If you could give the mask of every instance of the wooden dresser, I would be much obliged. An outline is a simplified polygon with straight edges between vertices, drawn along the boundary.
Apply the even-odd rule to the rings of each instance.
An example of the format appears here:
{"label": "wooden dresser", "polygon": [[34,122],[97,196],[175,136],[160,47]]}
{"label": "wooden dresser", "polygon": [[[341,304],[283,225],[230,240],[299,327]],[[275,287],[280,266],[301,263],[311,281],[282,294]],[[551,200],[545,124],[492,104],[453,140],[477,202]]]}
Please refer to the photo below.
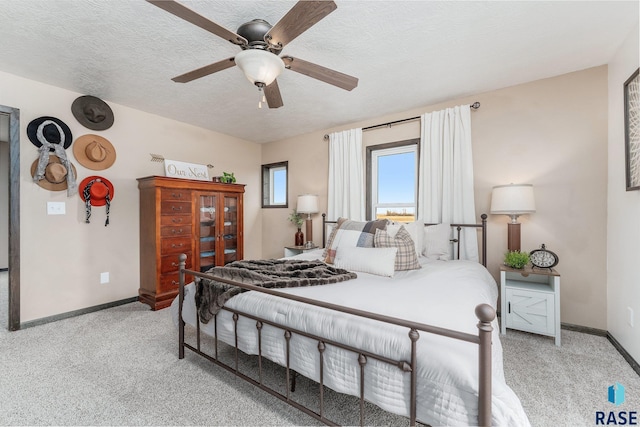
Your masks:
{"label": "wooden dresser", "polygon": [[138,178],[138,186],[140,193],[140,277],[139,300],[151,306],[154,311],[169,306],[178,292],[178,256],[182,253],[187,254],[187,268],[199,271],[205,271],[214,266],[224,265],[229,262],[243,258],[243,201],[244,185],[236,184],[227,184],[154,176]]}

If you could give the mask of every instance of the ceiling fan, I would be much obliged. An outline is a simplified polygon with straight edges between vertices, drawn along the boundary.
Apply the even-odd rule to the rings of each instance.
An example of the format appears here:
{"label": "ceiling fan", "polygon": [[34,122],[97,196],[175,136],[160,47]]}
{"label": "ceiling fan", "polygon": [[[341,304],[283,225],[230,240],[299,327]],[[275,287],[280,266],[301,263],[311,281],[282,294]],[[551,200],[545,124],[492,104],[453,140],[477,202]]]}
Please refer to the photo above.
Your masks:
{"label": "ceiling fan", "polygon": [[228,58],[172,78],[174,82],[185,83],[217,72],[238,65],[249,80],[258,87],[259,91],[263,91],[259,108],[265,100],[270,108],[278,108],[284,105],[276,79],[285,68],[350,91],[358,85],[358,79],[343,73],[309,62],[289,56],[279,56],[285,46],[337,8],[335,1],[312,1],[302,0],[297,3],[273,26],[263,19],[255,19],[241,25],[235,33],[217,24],[174,0],[146,0],[154,5],[184,20],[200,27],[232,43],[241,47],[242,51],[234,57]]}

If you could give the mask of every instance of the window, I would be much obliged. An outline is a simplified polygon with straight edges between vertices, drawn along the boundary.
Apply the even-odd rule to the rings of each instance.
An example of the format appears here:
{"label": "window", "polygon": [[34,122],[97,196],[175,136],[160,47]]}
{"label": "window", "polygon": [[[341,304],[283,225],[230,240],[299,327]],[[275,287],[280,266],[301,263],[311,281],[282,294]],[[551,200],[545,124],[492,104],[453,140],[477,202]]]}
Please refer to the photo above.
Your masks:
{"label": "window", "polygon": [[367,147],[367,218],[372,219],[380,219],[384,218],[395,221],[408,222],[415,221],[417,214],[418,148],[418,139],[410,140]]}
{"label": "window", "polygon": [[269,164],[262,165],[262,208],[288,208],[288,161]]}

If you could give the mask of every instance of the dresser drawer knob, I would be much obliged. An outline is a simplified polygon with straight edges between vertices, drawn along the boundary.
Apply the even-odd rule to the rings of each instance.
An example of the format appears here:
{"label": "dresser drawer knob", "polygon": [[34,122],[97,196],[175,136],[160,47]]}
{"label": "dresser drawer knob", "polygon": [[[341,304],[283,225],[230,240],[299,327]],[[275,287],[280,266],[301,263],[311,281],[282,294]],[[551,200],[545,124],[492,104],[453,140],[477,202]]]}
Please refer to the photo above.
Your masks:
{"label": "dresser drawer knob", "polygon": [[182,198],[182,194],[180,193],[172,193],[172,197],[174,198],[178,198],[178,199]]}
{"label": "dresser drawer knob", "polygon": [[175,267],[179,266],[179,263],[172,262],[171,264],[174,268]]}
{"label": "dresser drawer knob", "polygon": [[174,280],[173,279],[171,283],[174,285],[179,285],[179,282],[178,282]]}
{"label": "dresser drawer knob", "polygon": [[178,233],[182,234],[183,233],[183,229],[172,229],[172,233],[174,234]]}
{"label": "dresser drawer knob", "polygon": [[176,207],[177,206],[172,206],[172,210],[175,211],[182,211],[183,207],[182,206]]}
{"label": "dresser drawer knob", "polygon": [[172,244],[172,248],[178,248],[184,246],[184,243],[180,243],[182,244]]}
{"label": "dresser drawer knob", "polygon": [[182,218],[173,218],[172,221],[174,223],[180,223],[182,222]]}

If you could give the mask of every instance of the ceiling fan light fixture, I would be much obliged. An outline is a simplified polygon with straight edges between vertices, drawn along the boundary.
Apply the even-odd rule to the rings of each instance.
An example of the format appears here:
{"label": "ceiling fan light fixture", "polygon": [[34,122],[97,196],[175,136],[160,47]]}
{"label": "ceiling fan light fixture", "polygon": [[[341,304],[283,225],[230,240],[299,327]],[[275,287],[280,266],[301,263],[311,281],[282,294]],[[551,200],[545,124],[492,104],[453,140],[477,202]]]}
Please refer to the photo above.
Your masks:
{"label": "ceiling fan light fixture", "polygon": [[248,49],[242,51],[235,56],[235,63],[243,72],[249,81],[254,84],[261,83],[268,87],[284,70],[284,62],[276,55],[267,51],[259,49]]}

